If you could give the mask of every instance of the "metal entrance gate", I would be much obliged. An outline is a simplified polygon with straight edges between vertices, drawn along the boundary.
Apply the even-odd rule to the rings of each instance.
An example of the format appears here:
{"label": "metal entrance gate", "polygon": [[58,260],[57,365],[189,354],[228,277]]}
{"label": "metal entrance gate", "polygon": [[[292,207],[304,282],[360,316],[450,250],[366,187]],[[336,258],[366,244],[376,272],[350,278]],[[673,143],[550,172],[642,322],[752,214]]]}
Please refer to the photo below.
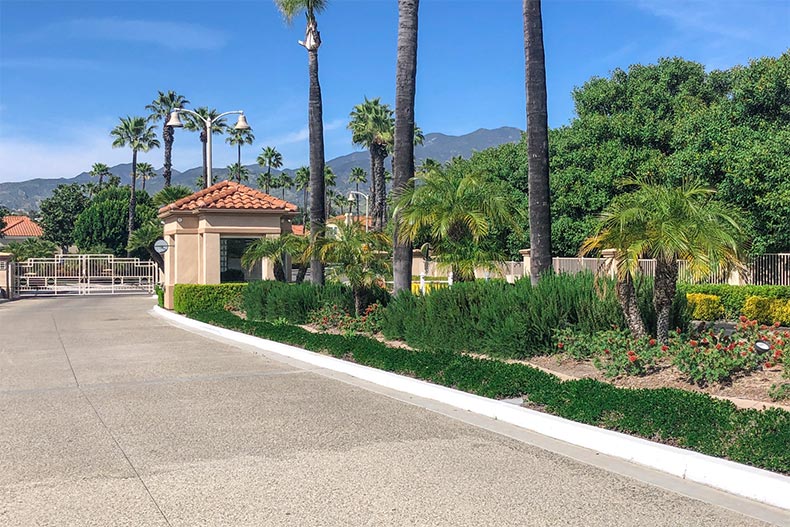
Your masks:
{"label": "metal entrance gate", "polygon": [[152,294],[158,279],[158,268],[156,263],[135,258],[117,258],[112,255],[60,255],[53,258],[32,258],[15,264],[14,282],[16,295],[24,296],[39,295],[87,295],[131,293]]}

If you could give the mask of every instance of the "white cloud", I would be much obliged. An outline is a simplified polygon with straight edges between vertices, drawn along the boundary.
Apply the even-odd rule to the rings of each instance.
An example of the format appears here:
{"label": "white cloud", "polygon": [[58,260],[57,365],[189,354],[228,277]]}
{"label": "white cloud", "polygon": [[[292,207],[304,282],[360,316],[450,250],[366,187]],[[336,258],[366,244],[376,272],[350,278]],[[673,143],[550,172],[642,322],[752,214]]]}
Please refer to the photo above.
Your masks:
{"label": "white cloud", "polygon": [[127,41],[153,44],[172,49],[182,49],[205,50],[222,48],[227,40],[226,35],[222,32],[197,24],[168,21],[146,20],[127,20],[115,17],[106,18],[84,18],[53,23],[33,32],[29,37],[34,39],[51,38],[91,39],[102,40]]}
{"label": "white cloud", "polygon": [[95,70],[100,68],[100,62],[85,59],[71,58],[35,57],[23,57],[25,58],[3,59],[0,63],[0,67],[4,68],[27,69],[50,70],[65,70],[69,71],[78,70]]}

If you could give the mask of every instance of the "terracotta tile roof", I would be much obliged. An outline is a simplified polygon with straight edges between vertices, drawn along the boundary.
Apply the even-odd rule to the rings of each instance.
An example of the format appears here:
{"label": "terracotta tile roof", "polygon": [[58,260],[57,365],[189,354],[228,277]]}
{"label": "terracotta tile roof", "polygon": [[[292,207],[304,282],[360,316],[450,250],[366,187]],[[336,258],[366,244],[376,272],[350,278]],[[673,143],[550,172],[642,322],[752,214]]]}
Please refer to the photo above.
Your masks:
{"label": "terracotta tile roof", "polygon": [[38,224],[26,216],[5,216],[4,219],[6,226],[1,232],[5,236],[18,236],[39,237],[43,235],[43,231]]}
{"label": "terracotta tile roof", "polygon": [[238,183],[229,181],[222,181],[159,209],[160,214],[170,211],[215,210],[278,210],[292,212],[298,210],[296,205]]}

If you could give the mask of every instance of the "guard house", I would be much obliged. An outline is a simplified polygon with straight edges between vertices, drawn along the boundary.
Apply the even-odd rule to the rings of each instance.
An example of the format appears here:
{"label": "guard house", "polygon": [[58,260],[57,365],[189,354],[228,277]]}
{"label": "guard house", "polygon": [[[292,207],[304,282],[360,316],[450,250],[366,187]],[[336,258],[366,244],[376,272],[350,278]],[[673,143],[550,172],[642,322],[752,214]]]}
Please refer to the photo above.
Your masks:
{"label": "guard house", "polygon": [[297,206],[293,204],[235,182],[223,181],[161,208],[158,215],[164,226],[164,238],[169,247],[164,257],[165,308],[173,309],[173,286],[178,283],[197,284],[214,284],[273,278],[273,264],[265,259],[250,270],[242,268],[241,255],[251,242],[262,237],[275,237],[291,232],[291,218],[296,215]]}

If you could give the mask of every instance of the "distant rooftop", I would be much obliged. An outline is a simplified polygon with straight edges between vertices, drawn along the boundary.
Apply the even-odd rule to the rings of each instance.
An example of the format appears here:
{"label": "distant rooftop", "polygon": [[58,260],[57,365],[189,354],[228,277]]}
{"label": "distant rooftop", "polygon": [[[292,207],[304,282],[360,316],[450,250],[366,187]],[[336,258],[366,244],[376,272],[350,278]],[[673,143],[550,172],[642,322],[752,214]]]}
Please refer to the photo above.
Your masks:
{"label": "distant rooftop", "polygon": [[2,231],[3,236],[14,237],[39,237],[43,235],[43,231],[38,224],[26,216],[5,216],[4,219],[6,226]]}

